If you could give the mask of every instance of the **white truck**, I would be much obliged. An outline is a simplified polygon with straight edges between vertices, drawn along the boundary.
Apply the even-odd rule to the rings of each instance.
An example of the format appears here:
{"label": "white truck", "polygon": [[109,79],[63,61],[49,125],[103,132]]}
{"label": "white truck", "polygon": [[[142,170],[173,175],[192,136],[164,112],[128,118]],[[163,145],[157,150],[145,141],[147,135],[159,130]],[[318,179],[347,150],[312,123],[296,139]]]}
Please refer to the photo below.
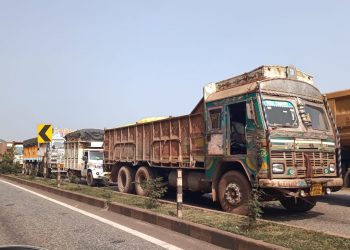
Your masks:
{"label": "white truck", "polygon": [[38,150],[38,156],[42,158],[44,162],[43,167],[43,174],[46,178],[52,174],[50,173],[56,173],[59,171],[65,173],[66,169],[64,166],[64,140],[65,142],[64,136],[67,134],[72,132],[74,130],[63,128],[64,129],[58,128],[53,128],[52,141],[49,143],[40,144]]}
{"label": "white truck", "polygon": [[79,178],[84,178],[89,186],[95,186],[99,183],[104,183],[105,179],[104,177],[105,175],[103,171],[103,141],[104,131],[99,129],[81,129],[66,135],[64,145],[65,150],[64,165],[68,172],[68,176],[71,177],[74,175]]}

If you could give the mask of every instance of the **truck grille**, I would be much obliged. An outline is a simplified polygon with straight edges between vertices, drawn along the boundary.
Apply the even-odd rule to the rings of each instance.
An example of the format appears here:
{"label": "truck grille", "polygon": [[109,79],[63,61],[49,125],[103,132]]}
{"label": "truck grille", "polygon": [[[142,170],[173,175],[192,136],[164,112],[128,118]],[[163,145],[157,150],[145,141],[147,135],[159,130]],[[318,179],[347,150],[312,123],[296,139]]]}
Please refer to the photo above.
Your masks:
{"label": "truck grille", "polygon": [[271,151],[271,158],[272,162],[279,163],[285,163],[286,168],[291,167],[295,167],[297,172],[298,177],[302,177],[306,175],[306,165],[307,167],[306,159],[310,160],[309,161],[310,167],[312,167],[314,177],[315,176],[320,176],[324,175],[324,167],[328,167],[330,163],[335,164],[335,154],[326,152],[293,152]]}

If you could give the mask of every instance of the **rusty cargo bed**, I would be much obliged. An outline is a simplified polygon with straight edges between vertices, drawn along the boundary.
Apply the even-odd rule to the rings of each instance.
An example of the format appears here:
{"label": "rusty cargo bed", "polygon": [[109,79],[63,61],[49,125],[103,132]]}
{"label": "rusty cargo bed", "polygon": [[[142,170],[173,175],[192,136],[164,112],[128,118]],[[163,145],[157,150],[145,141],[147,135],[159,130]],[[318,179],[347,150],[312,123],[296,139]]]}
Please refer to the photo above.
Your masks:
{"label": "rusty cargo bed", "polygon": [[104,163],[107,165],[113,165],[119,162],[139,163],[144,162],[154,166],[175,167],[200,167],[204,166],[204,121],[203,112],[177,117],[171,117],[156,121],[144,123],[137,123],[132,125],[116,128],[106,129],[104,137]]}

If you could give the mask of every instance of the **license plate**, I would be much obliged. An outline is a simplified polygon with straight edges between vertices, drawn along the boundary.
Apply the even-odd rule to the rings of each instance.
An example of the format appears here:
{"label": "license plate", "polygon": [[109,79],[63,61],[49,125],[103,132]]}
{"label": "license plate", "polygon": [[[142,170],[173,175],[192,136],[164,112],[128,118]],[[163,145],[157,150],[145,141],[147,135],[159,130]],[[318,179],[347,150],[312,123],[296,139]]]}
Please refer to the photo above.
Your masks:
{"label": "license plate", "polygon": [[315,196],[322,195],[323,193],[323,189],[321,184],[315,184],[311,186],[310,193],[311,196]]}

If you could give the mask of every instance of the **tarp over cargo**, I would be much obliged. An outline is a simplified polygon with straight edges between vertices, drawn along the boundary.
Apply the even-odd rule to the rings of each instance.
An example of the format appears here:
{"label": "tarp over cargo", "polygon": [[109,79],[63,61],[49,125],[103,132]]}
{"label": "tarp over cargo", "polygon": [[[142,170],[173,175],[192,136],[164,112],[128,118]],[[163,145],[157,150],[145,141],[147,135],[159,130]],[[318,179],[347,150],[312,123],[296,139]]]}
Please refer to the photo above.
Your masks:
{"label": "tarp over cargo", "polygon": [[84,141],[103,141],[104,134],[104,130],[98,129],[82,129],[70,133],[65,136],[65,139],[68,141],[79,141],[77,140]]}
{"label": "tarp over cargo", "polygon": [[36,146],[38,143],[37,137],[36,137],[34,138],[33,138],[26,140],[23,141],[23,146],[25,147]]}

